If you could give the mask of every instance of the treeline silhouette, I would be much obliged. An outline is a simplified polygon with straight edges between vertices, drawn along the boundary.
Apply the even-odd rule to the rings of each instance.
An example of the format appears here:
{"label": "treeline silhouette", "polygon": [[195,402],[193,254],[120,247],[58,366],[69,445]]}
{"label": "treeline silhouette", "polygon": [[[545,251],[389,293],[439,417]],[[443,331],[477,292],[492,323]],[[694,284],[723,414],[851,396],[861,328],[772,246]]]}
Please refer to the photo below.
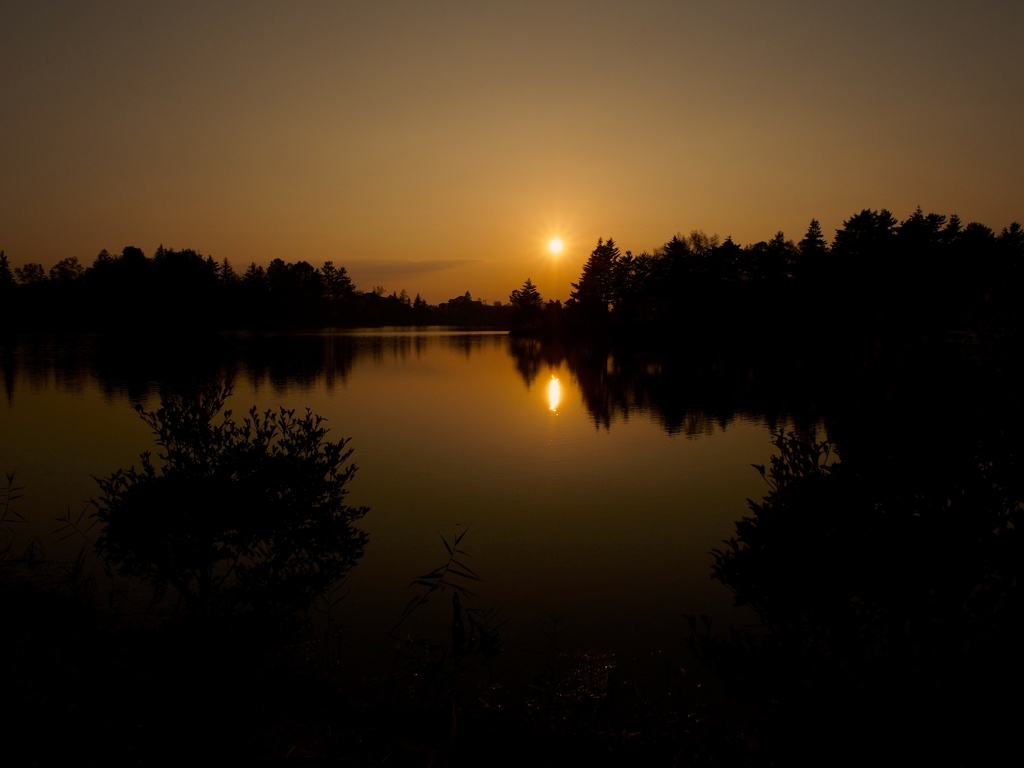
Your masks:
{"label": "treeline silhouette", "polygon": [[417,293],[357,290],[344,267],[327,260],[319,269],[303,259],[294,263],[275,258],[266,268],[253,263],[239,273],[228,259],[217,261],[194,250],[159,247],[150,259],[139,247],[126,246],[118,257],[102,250],[88,267],[72,255],[47,270],[37,262],[14,268],[0,251],[0,316],[5,328],[27,330],[161,330],[276,329],[429,324],[502,326],[529,335],[665,340],[704,337],[731,341],[755,336],[763,343],[829,344],[834,349],[853,339],[901,338],[917,341],[955,332],[978,334],[1020,326],[1019,292],[1024,272],[1024,229],[1016,222],[996,233],[990,226],[918,209],[900,223],[888,210],[863,210],[845,221],[830,244],[815,219],[797,243],[780,232],[769,240],[745,246],[698,231],[676,236],[651,253],[622,253],[612,239],[598,241],[566,303],[545,300],[530,279],[510,293],[508,304],[485,304],[467,292],[439,305],[430,305]]}
{"label": "treeline silhouette", "polygon": [[405,290],[388,294],[379,286],[370,291],[357,291],[345,268],[328,261],[318,268],[303,260],[292,263],[276,258],[265,268],[253,262],[240,274],[227,258],[219,261],[192,249],[176,250],[160,246],[150,259],[139,247],[126,246],[118,257],[103,250],[87,268],[74,256],[61,260],[47,272],[38,262],[12,268],[6,255],[0,250],[0,317],[6,328],[27,331],[171,331],[262,330],[365,326],[447,324],[454,325],[505,325],[507,309],[474,299],[468,291],[439,305],[430,305],[418,294],[412,299]]}
{"label": "treeline silhouette", "polygon": [[652,253],[622,253],[613,240],[598,240],[563,311],[524,286],[511,300],[518,331],[532,335],[601,337],[632,341],[715,339],[737,344],[841,348],[848,341],[896,338],[916,343],[959,332],[982,335],[1020,326],[1019,294],[1024,270],[1024,231],[1017,222],[997,233],[977,221],[964,225],[956,215],[926,214],[919,208],[901,223],[887,210],[864,210],[847,219],[829,244],[817,220],[812,220],[803,238],[795,243],[779,231],[772,239],[744,247],[699,231],[673,238]]}

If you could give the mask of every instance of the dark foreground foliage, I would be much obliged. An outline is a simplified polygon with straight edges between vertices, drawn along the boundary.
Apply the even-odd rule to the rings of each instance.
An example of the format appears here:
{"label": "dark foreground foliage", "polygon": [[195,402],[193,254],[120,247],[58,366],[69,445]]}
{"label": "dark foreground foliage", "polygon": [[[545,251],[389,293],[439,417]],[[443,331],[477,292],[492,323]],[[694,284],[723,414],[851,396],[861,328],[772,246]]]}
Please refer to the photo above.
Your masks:
{"label": "dark foreground foliage", "polygon": [[263,624],[172,620],[157,625],[102,608],[82,585],[52,564],[6,559],[0,599],[5,618],[4,657],[12,765],[177,765],[188,762],[258,765],[295,762],[337,766],[614,765],[859,765],[882,753],[944,766],[985,763],[1011,744],[1021,710],[1012,697],[1024,677],[1019,663],[1020,599],[1019,504],[1003,467],[980,462],[974,479],[959,477],[929,493],[867,476],[851,462],[836,462],[832,446],[809,435],[779,433],[771,467],[761,467],[769,488],[715,559],[714,574],[761,617],[761,627],[720,635],[694,620],[692,648],[715,675],[708,677],[672,653],[654,654],[642,665],[612,653],[563,651],[557,642],[557,616],[540,623],[550,643],[545,654],[515,663],[493,612],[477,610],[476,573],[465,567],[461,534],[445,546],[446,561],[413,581],[416,592],[403,612],[396,594],[396,624],[377,664],[350,653],[335,630],[282,635]]}
{"label": "dark foreground foliage", "polygon": [[[415,578],[413,599],[396,595],[396,629],[380,643],[385,663],[371,666],[330,632],[279,633],[270,622],[188,620],[214,611],[254,617],[260,612],[239,583],[212,579],[211,600],[183,597],[184,615],[158,625],[99,607],[106,584],[84,588],[74,570],[7,555],[1,595],[9,731],[16,765],[177,765],[194,761],[253,765],[297,761],[326,765],[862,765],[887,754],[905,762],[956,765],[989,764],[1013,748],[1021,715],[1022,557],[1019,530],[1022,498],[1020,366],[1005,344],[985,336],[934,356],[899,357],[880,349],[822,401],[829,440],[801,430],[776,435],[777,456],[760,471],[768,484],[714,560],[714,575],[760,618],[760,626],[723,634],[695,618],[691,650],[709,671],[667,652],[643,672],[614,653],[564,651],[553,638],[546,654],[518,664],[501,641],[500,621],[474,604],[475,576],[461,552],[462,535],[444,542],[446,559],[439,568]],[[660,385],[627,366],[611,370],[604,354],[592,375],[603,412],[636,402],[661,404]],[[142,529],[138,577],[186,573],[183,588],[198,589],[209,528],[179,542],[188,569],[155,568],[164,553]],[[11,479],[0,497],[0,522],[17,523],[18,490]],[[516,358],[526,378],[547,353],[533,348]],[[202,424],[171,409],[151,424]],[[226,437],[210,440],[244,456],[247,451]],[[181,466],[203,465],[184,450]],[[542,620],[554,639],[557,618]],[[196,431],[217,430],[229,415]],[[666,427],[680,422],[664,407]],[[214,525],[215,537],[234,530]],[[168,577],[167,594],[181,591]],[[717,378],[698,390],[714,392]]]}
{"label": "dark foreground foliage", "polygon": [[295,635],[269,634],[265,624],[197,623],[184,617],[154,625],[128,613],[107,611],[55,564],[8,562],[0,586],[0,606],[8,623],[3,636],[8,732],[18,736],[6,744],[6,766],[105,765],[171,766],[192,763],[257,766],[295,763],[344,766],[397,765],[403,766],[707,764],[725,753],[712,745],[713,722],[700,718],[705,704],[701,688],[666,655],[642,665],[611,653],[561,651],[557,645],[555,617],[541,626],[550,643],[544,655],[508,664],[494,612],[479,610],[465,584],[476,581],[475,574],[459,566],[461,534],[450,546],[448,563],[413,582],[420,590],[409,603],[441,632],[410,630],[410,609],[399,613],[399,621],[373,664],[348,652],[336,629]]}
{"label": "dark foreground foliage", "polygon": [[756,467],[770,486],[764,500],[750,503],[751,514],[737,523],[735,536],[715,556],[714,576],[735,592],[736,603],[754,608],[762,622],[757,628],[719,637],[705,631],[695,634],[693,648],[719,672],[746,712],[750,755],[765,764],[859,763],[885,752],[898,759],[944,764],[986,764],[1013,747],[1022,710],[1018,697],[1024,674],[1019,647],[1024,634],[1024,557],[1019,530],[1024,509],[1017,472],[981,454],[943,482],[921,484],[918,477],[868,472],[834,459],[831,445],[810,434],[779,433],[770,468]]}
{"label": "dark foreground foliage", "polygon": [[202,620],[223,620],[243,614],[282,619],[304,610],[344,577],[362,555],[367,536],[352,525],[369,510],[346,505],[347,485],[356,471],[346,440],[328,441],[324,420],[307,410],[303,417],[283,408],[259,414],[254,406],[239,424],[224,407],[231,387],[207,388],[189,396],[165,396],[157,410],[139,414],[152,430],[160,450],[156,462],[149,452],[141,454],[141,465],[98,479],[101,495],[93,502],[99,530],[96,546],[99,555],[121,573],[154,585],[159,600],[169,587],[191,617]]}

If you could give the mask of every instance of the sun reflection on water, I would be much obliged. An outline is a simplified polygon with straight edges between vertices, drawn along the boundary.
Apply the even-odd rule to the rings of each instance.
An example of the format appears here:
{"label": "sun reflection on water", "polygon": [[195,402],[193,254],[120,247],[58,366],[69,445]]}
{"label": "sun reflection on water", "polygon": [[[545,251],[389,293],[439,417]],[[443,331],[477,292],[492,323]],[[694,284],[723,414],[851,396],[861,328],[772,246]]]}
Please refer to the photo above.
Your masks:
{"label": "sun reflection on water", "polygon": [[559,380],[556,376],[552,375],[548,388],[549,411],[557,413],[558,407],[561,397],[561,389]]}

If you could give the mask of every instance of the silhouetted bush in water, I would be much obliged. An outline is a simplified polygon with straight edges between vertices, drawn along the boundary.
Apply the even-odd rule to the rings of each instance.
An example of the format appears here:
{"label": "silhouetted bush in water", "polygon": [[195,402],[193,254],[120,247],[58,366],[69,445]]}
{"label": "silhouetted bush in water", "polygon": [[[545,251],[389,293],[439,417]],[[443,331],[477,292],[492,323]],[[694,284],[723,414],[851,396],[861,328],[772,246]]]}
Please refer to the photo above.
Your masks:
{"label": "silhouetted bush in water", "polygon": [[746,738],[762,760],[837,762],[883,749],[968,764],[1007,746],[1020,713],[1019,706],[1006,703],[1024,679],[1019,652],[1022,612],[1019,489],[991,462],[979,457],[940,485],[919,483],[919,476],[870,475],[831,459],[831,445],[808,435],[777,433],[771,467],[756,467],[768,482],[769,491],[736,526],[736,536],[715,554],[714,577],[734,591],[737,604],[753,607],[763,623],[756,631],[733,631],[726,639],[695,631],[692,646],[723,678],[747,708]]}
{"label": "silhouetted bush in water", "polygon": [[313,601],[346,575],[363,553],[367,536],[353,525],[369,509],[345,504],[346,486],[356,472],[346,440],[328,441],[324,419],[307,410],[303,417],[283,408],[259,414],[254,405],[239,424],[223,406],[232,391],[229,386],[207,388],[192,396],[164,397],[158,410],[138,413],[152,429],[160,450],[157,464],[149,451],[141,455],[141,469],[119,470],[98,481],[102,495],[92,503],[102,528],[97,540],[97,551],[122,573],[154,584],[158,597],[171,587],[193,619],[218,620],[246,614],[264,619],[284,619],[308,608]]}

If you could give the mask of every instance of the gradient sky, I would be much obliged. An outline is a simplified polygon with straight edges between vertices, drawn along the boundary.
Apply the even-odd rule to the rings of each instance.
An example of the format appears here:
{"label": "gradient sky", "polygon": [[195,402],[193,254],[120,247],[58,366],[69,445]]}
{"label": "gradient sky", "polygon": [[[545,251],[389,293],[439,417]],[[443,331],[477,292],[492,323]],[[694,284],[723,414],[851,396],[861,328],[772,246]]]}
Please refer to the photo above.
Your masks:
{"label": "gradient sky", "polygon": [[[1024,4],[1016,0],[870,0],[840,4],[803,0],[688,2],[666,0],[351,2],[0,1],[0,245],[15,266],[76,256],[88,266],[103,247],[118,254],[124,246],[192,248],[241,268],[278,258],[345,265],[359,289],[409,290],[434,303],[465,293],[502,302],[530,276],[545,298],[565,298],[599,237],[613,237],[623,250],[647,251],[696,228],[749,245],[783,231],[797,241],[816,217],[830,240],[844,220],[864,208],[887,208],[903,220],[917,207],[1000,228],[1024,217]],[[556,234],[567,242],[562,256],[552,259],[545,245]]]}

